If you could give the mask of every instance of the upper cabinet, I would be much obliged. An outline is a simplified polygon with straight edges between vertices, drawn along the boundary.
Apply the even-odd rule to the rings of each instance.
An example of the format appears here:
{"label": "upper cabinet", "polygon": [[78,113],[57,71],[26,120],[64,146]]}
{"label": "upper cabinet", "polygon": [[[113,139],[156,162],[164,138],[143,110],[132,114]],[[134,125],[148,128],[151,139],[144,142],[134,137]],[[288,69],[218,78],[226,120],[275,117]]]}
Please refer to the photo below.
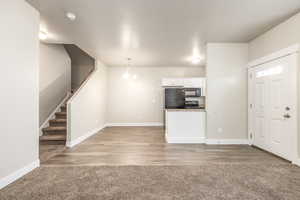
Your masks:
{"label": "upper cabinet", "polygon": [[162,86],[165,87],[184,87],[184,80],[181,78],[163,78],[162,81]]}
{"label": "upper cabinet", "polygon": [[162,81],[162,86],[165,87],[177,87],[194,88],[201,88],[205,89],[206,87],[206,78],[163,78]]}
{"label": "upper cabinet", "polygon": [[205,79],[206,78],[185,78],[184,80],[183,78],[184,86],[185,87],[190,88],[188,87],[196,88],[200,88],[204,87]]}

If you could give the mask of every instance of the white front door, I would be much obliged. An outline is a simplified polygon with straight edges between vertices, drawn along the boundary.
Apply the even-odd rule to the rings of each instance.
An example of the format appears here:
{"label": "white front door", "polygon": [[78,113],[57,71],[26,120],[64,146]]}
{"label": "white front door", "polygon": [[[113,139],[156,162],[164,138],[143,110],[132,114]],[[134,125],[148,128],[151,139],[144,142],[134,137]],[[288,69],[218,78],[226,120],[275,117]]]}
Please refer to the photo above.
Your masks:
{"label": "white front door", "polygon": [[290,55],[256,67],[250,71],[253,80],[248,83],[253,84],[252,89],[253,100],[252,104],[253,114],[253,144],[280,156],[288,160],[292,160],[293,158],[295,137],[297,130],[297,75],[296,55]]}
{"label": "white front door", "polygon": [[253,106],[255,118],[254,121],[254,144],[261,148],[266,148],[268,144],[267,143],[267,125],[266,127],[267,119],[267,105],[266,107],[267,101],[267,81],[265,77],[257,77],[255,78],[255,82],[254,91],[255,89],[254,98],[254,102]]}

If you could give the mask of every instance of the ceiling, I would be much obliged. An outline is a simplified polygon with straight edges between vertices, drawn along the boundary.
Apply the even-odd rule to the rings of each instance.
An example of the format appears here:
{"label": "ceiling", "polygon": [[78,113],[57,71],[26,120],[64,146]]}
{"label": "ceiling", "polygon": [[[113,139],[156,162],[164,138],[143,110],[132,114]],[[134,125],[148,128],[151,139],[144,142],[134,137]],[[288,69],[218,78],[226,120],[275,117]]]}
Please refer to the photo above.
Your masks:
{"label": "ceiling", "polygon": [[[300,0],[294,0],[27,0],[41,12],[41,28],[49,34],[48,43],[74,43],[109,66],[125,66],[127,57],[132,58],[132,65],[139,66],[187,66],[192,65],[189,59],[194,55],[200,55],[205,58],[205,44],[209,42],[247,42],[300,11]],[[75,13],[77,17],[75,21],[70,21],[66,16],[66,12]],[[204,65],[205,60],[198,65]]]}

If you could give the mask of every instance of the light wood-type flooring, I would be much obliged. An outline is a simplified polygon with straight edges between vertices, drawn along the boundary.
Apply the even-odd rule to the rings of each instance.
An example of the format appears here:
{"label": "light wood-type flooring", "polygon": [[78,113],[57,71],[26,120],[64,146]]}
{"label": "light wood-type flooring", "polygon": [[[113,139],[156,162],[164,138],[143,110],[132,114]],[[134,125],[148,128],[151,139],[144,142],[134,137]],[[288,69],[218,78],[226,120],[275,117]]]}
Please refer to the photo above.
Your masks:
{"label": "light wood-type flooring", "polygon": [[[110,166],[139,165],[143,166],[150,165],[165,165],[169,166],[176,165],[195,165],[218,164],[264,164],[268,165],[277,164],[287,164],[287,161],[279,158],[268,153],[247,145],[215,145],[193,144],[167,144],[164,139],[164,129],[161,127],[108,127],[73,148],[60,149],[56,155],[48,156],[50,158],[41,158],[43,166],[51,167],[52,166]],[[41,156],[48,154],[43,151],[52,150],[55,154],[55,148],[48,147],[43,146]]]}

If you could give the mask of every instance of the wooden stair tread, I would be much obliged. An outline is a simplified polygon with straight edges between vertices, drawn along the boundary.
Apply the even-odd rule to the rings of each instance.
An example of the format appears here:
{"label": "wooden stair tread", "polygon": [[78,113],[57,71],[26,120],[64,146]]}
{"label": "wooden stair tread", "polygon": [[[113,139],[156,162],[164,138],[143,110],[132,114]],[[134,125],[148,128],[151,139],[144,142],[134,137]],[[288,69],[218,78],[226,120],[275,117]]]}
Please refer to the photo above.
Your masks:
{"label": "wooden stair tread", "polygon": [[67,103],[68,99],[72,96],[70,96],[60,107],[59,111],[55,112],[55,116],[54,119],[50,119],[48,122],[49,126],[45,128],[42,129],[43,134],[40,138],[40,144],[49,145],[55,145],[59,144],[65,145],[66,141],[67,131]]}
{"label": "wooden stair tread", "polygon": [[66,115],[68,113],[64,112],[57,112],[54,114],[59,115]]}
{"label": "wooden stair tread", "polygon": [[42,129],[44,130],[42,131],[65,131],[68,129],[64,126],[50,126]]}
{"label": "wooden stair tread", "polygon": [[51,120],[49,121],[51,122],[53,122],[56,123],[54,122],[59,123],[63,123],[68,121],[65,119],[53,119]]}
{"label": "wooden stair tread", "polygon": [[43,135],[45,136],[40,136],[40,140],[43,141],[65,141],[66,139],[66,135]]}

